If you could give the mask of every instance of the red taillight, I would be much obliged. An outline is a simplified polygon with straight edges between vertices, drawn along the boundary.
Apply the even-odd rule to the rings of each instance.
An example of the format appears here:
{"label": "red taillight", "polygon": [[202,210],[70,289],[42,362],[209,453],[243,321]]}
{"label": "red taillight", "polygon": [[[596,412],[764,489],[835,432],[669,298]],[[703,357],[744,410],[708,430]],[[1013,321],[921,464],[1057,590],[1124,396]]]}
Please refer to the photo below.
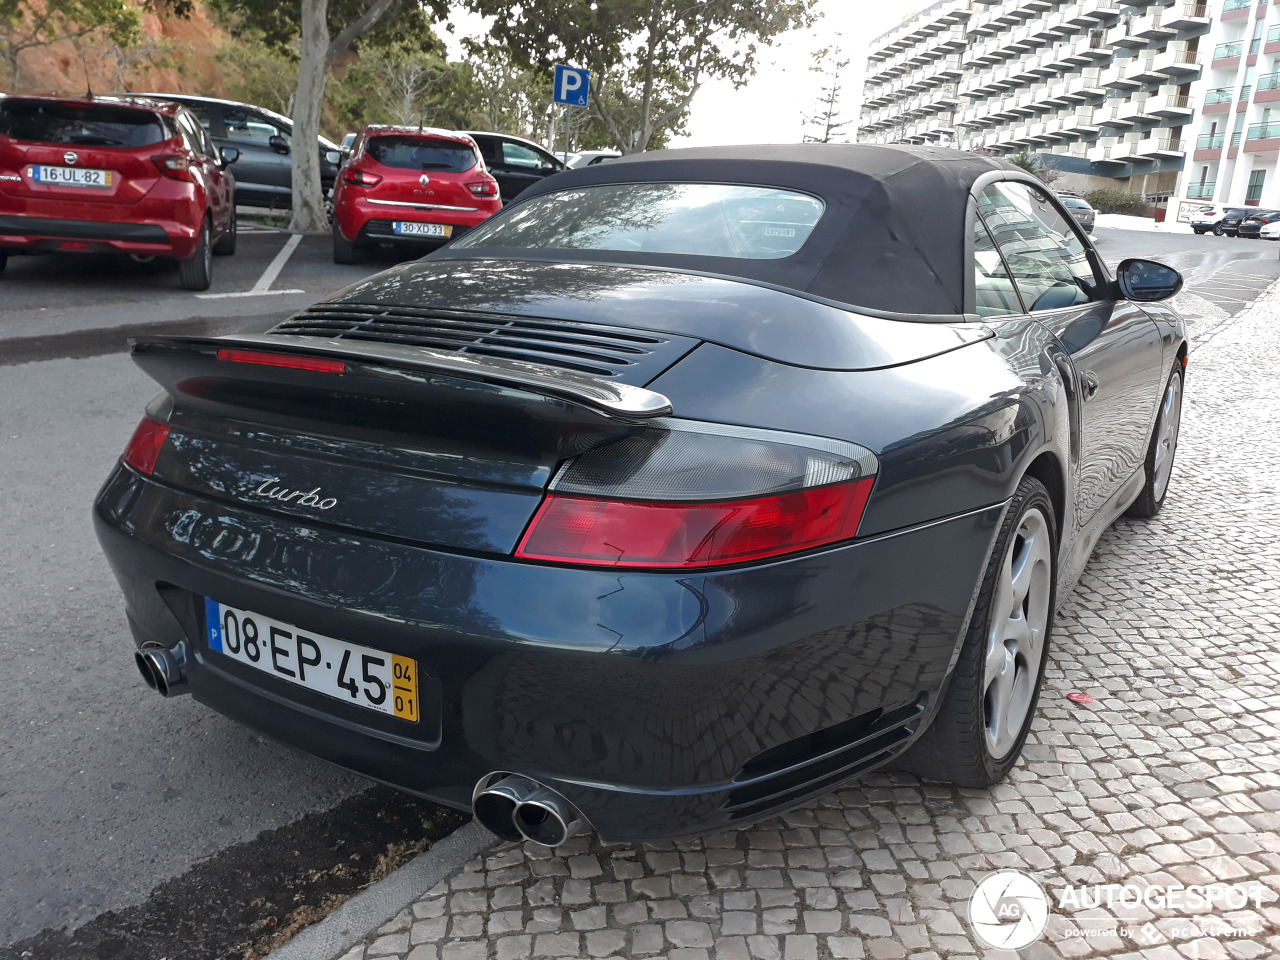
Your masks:
{"label": "red taillight", "polygon": [[219,349],[217,355],[218,361],[224,361],[264,365],[324,373],[339,374],[345,373],[346,367],[343,361],[315,357],[281,354],[263,351],[236,349]]}
{"label": "red taillight", "polygon": [[382,180],[382,176],[357,169],[348,169],[345,174],[344,180],[348,183],[363,186],[374,186]]}
{"label": "red taillight", "polygon": [[170,430],[167,424],[148,418],[143,418],[137,427],[124,453],[124,461],[137,470],[147,475],[152,475],[156,462]]}
{"label": "red taillight", "polygon": [[472,181],[466,184],[469,191],[474,195],[478,197],[497,197],[499,192],[498,183],[494,180]]}
{"label": "red taillight", "polygon": [[521,558],[577,564],[654,568],[691,568],[759,560],[850,539],[855,535],[873,483],[869,478],[769,496],[731,501],[675,503],[632,502],[551,495],[542,504],[514,554]]}
{"label": "red taillight", "polygon": [[153,157],[153,161],[162,174],[169,178],[186,181],[192,181],[191,164],[189,156],[176,155],[161,155]]}

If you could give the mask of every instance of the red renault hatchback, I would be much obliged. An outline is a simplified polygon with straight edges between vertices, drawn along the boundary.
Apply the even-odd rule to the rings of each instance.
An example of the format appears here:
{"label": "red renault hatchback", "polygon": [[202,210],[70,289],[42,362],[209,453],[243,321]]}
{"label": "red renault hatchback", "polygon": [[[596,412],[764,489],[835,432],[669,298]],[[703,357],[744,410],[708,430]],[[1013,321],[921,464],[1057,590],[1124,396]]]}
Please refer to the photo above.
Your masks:
{"label": "red renault hatchback", "polygon": [[333,255],[336,263],[354,263],[360,247],[383,244],[439,245],[471,229],[502,208],[497,181],[486,170],[478,147],[468,135],[438,129],[376,125],[367,127],[357,139],[347,162],[339,174],[334,193]]}
{"label": "red renault hatchback", "polygon": [[237,243],[233,178],[226,168],[238,158],[238,150],[218,151],[192,113],[180,104],[133,97],[62,98],[21,96],[0,98],[0,270],[10,255],[60,252],[111,252],[176,259],[183,288],[202,291],[210,286],[212,253],[233,254]]}

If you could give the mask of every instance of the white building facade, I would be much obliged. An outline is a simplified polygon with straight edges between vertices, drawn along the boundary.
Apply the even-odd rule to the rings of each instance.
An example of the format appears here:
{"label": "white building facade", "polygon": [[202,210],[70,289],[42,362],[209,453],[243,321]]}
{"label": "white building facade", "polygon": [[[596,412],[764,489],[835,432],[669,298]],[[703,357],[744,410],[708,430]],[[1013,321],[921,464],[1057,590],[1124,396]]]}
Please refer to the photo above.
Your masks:
{"label": "white building facade", "polygon": [[1221,7],[1215,14],[1205,75],[1195,91],[1201,105],[1197,113],[1193,148],[1178,195],[1188,199],[1214,200],[1226,204],[1280,208],[1280,173],[1276,172],[1280,152],[1280,3],[1260,0],[1219,0]]}
{"label": "white building facade", "polygon": [[1206,38],[1219,27],[1206,0],[941,0],[872,42],[867,65],[858,141],[873,143],[938,143],[1006,155],[1029,151],[1063,174],[1061,186],[1082,190],[1111,186],[1157,199],[1178,196],[1180,181],[1189,177],[1198,118],[1196,88],[1205,86]]}

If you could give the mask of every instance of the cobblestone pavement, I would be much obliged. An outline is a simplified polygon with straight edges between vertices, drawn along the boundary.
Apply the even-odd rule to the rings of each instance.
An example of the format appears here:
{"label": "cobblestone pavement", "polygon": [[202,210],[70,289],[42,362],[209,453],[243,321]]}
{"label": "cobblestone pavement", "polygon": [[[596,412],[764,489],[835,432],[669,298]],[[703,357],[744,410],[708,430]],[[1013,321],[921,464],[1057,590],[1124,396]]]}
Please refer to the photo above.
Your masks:
{"label": "cobblestone pavement", "polygon": [[[579,837],[553,853],[532,845],[496,844],[344,955],[344,960],[516,960],[528,957],[667,957],[673,960],[776,960],[1013,957],[979,947],[966,921],[966,904],[976,882],[1000,867],[1028,871],[1051,893],[1079,884],[1243,883],[1260,893],[1261,905],[1191,916],[1166,909],[1053,906],[1045,938],[1020,951],[1023,958],[1100,956],[1155,959],[1280,957],[1280,573],[1280,300],[1275,292],[1199,345],[1189,366],[1182,442],[1169,502],[1154,522],[1121,521],[1104,537],[1076,592],[1062,609],[1039,711],[1021,764],[992,791],[958,789],[890,771],[858,781],[782,818],[697,842],[607,846]],[[1081,706],[1065,698],[1068,691],[1088,691],[1096,701]],[[1072,928],[1105,931],[1090,938],[1069,935]]]}

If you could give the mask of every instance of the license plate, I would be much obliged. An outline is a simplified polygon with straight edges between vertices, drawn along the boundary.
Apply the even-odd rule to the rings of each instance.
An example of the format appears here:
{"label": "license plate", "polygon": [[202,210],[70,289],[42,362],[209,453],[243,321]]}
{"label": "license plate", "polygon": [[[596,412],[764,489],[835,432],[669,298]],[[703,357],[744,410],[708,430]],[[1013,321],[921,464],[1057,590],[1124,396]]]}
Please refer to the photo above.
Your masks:
{"label": "license plate", "polygon": [[418,673],[416,661],[298,628],[262,615],[206,599],[206,624],[209,649],[282,680],[357,706],[414,722],[419,721]]}
{"label": "license plate", "polygon": [[451,226],[431,223],[395,221],[392,228],[397,235],[420,236],[435,238],[448,238],[451,233]]}
{"label": "license plate", "polygon": [[38,165],[31,168],[31,177],[35,183],[86,188],[111,189],[114,181],[114,172],[109,170],[91,169]]}

